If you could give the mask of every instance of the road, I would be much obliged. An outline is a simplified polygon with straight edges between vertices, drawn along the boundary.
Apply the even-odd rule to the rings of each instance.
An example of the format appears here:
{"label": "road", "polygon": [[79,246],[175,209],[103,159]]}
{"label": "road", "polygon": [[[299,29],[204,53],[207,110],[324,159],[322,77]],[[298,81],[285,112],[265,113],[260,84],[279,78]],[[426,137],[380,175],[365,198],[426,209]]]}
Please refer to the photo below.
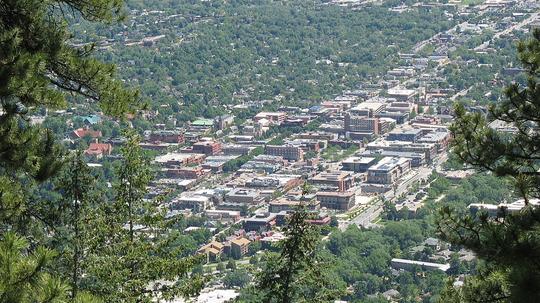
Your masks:
{"label": "road", "polygon": [[459,97],[467,95],[467,93],[475,86],[471,86],[458,92],[449,99],[452,101],[454,101]]}
{"label": "road", "polygon": [[375,203],[369,207],[369,208],[353,219],[346,224],[340,225],[340,230],[344,230],[351,224],[356,224],[357,226],[370,227],[375,219],[379,216],[383,209],[383,203],[381,199],[377,199]]}
{"label": "road", "polygon": [[475,50],[475,51],[484,49],[488,47],[491,43],[493,41],[498,39],[502,36],[510,34],[513,31],[524,27],[528,25],[537,20],[540,15],[540,11],[532,14],[527,18],[520,22],[508,28],[493,35],[493,37],[489,40],[483,43],[479,46],[473,49]]}
{"label": "road", "polygon": [[[389,191],[384,194],[384,198],[392,201],[397,197],[407,192],[411,185],[418,181],[427,180],[434,170],[440,171],[443,163],[447,160],[447,154],[443,153],[436,159],[432,165],[421,167],[415,170],[414,174],[412,174],[406,179],[401,182],[396,189],[395,194],[393,190]],[[339,227],[343,232],[350,225],[355,223],[357,226],[370,227],[376,226],[373,223],[383,211],[383,199],[375,199],[369,207],[353,219],[340,222]],[[421,188],[424,189],[430,185],[428,183]],[[416,196],[416,193],[411,193],[410,196]]]}

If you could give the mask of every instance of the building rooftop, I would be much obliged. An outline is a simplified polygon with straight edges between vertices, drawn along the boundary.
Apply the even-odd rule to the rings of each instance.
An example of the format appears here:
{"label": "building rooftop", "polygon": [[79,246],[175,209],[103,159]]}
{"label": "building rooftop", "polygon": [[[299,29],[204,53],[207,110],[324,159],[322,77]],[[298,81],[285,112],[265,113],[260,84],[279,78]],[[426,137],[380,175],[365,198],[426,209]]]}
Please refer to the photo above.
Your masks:
{"label": "building rooftop", "polygon": [[404,165],[406,163],[410,161],[411,160],[407,158],[395,157],[385,157],[382,159],[376,164],[372,166],[367,170],[372,171],[389,171],[398,166]]}
{"label": "building rooftop", "polygon": [[256,190],[249,189],[243,188],[236,188],[227,193],[227,196],[240,196],[253,197],[257,197],[259,196],[259,192]]}
{"label": "building rooftop", "polygon": [[323,191],[315,193],[318,196],[326,196],[337,197],[335,196],[342,197],[350,197],[355,195],[355,193],[354,191],[336,192],[330,192]]}
{"label": "building rooftop", "polygon": [[373,157],[363,157],[353,156],[343,160],[343,163],[354,163],[365,164],[369,164],[373,161],[377,159]]}
{"label": "building rooftop", "polygon": [[400,134],[407,135],[417,135],[422,133],[422,130],[420,129],[395,129],[397,130],[393,130],[388,134],[391,135],[402,135]]}
{"label": "building rooftop", "polygon": [[391,88],[393,89],[388,89],[388,95],[395,96],[412,96],[416,94],[416,92],[415,90],[407,89],[395,88]]}
{"label": "building rooftop", "polygon": [[198,119],[194,121],[193,121],[191,125],[195,126],[212,127],[214,125],[214,121],[210,119]]}
{"label": "building rooftop", "polygon": [[430,132],[425,135],[419,139],[419,142],[427,142],[425,143],[437,142],[446,139],[449,135],[450,134],[446,132],[442,132],[438,131],[440,132]]}
{"label": "building rooftop", "polygon": [[416,265],[428,267],[435,268],[439,269],[443,271],[447,271],[450,267],[450,264],[443,264],[428,262],[419,261],[404,259],[394,258],[390,261],[405,264]]}
{"label": "building rooftop", "polygon": [[158,163],[164,163],[174,161],[182,162],[193,157],[200,156],[200,157],[204,157],[206,155],[202,154],[184,153],[168,153],[164,155],[157,156],[154,161]]}
{"label": "building rooftop", "polygon": [[242,238],[235,239],[231,241],[231,243],[241,246],[246,245],[250,243],[251,243],[251,241],[247,239],[242,237]]}
{"label": "building rooftop", "polygon": [[247,221],[254,222],[269,222],[275,219],[276,218],[276,214],[269,213],[267,214],[258,214],[250,218],[246,219],[246,223]]}
{"label": "building rooftop", "polygon": [[206,196],[199,195],[193,194],[195,195],[189,194],[184,194],[186,195],[182,195],[178,200],[179,201],[190,201],[198,202],[202,203],[209,202],[210,198]]}
{"label": "building rooftop", "polygon": [[358,110],[372,110],[374,111],[379,109],[385,107],[385,105],[384,103],[376,102],[363,102],[351,109],[351,111]]}
{"label": "building rooftop", "polygon": [[344,179],[348,177],[351,177],[351,174],[349,172],[339,171],[333,171],[329,172],[323,172],[313,177],[312,180],[334,180],[336,181]]}

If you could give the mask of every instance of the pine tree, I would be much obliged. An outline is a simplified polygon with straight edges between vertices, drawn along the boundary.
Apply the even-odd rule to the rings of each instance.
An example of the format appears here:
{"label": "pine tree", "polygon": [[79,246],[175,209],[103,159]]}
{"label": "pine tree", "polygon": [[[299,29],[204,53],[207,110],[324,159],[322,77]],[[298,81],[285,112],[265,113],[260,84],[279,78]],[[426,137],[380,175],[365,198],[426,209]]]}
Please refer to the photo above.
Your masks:
{"label": "pine tree", "polygon": [[90,168],[86,163],[82,152],[79,151],[70,156],[63,174],[59,179],[56,189],[62,194],[63,199],[56,206],[57,210],[56,213],[59,219],[57,232],[53,238],[57,248],[61,255],[59,259],[56,263],[59,270],[63,267],[66,268],[61,272],[69,282],[71,287],[71,298],[76,298],[81,287],[81,280],[86,271],[86,263],[85,261],[90,244],[88,243],[93,236],[88,228],[99,212],[95,212],[99,207],[103,206],[103,202],[98,205],[98,201],[102,201],[96,192],[95,186],[96,180],[92,173]]}
{"label": "pine tree", "polygon": [[[72,20],[81,18],[94,22],[112,23],[122,19],[122,0],[0,0],[0,224],[3,270],[0,274],[0,302],[64,302],[70,288],[44,271],[56,254],[41,247],[40,243],[54,234],[53,223],[48,220],[56,216],[40,212],[45,209],[55,209],[50,201],[31,201],[30,192],[36,182],[42,182],[58,174],[63,163],[65,153],[56,142],[52,131],[31,125],[27,116],[34,110],[63,108],[67,105],[66,96],[78,95],[92,102],[97,102],[105,113],[119,117],[138,106],[138,93],[124,89],[121,81],[115,79],[114,67],[100,62],[92,57],[93,45],[75,47],[68,41],[72,38],[67,25]],[[72,298],[76,302],[90,298],[85,294]],[[16,284],[11,274],[16,274]],[[25,237],[18,236],[13,232],[17,232]],[[41,229],[46,226],[45,232]]]}
{"label": "pine tree", "polygon": [[[487,262],[489,270],[482,275],[474,278],[467,287],[477,289],[468,293],[477,293],[472,302],[483,302],[482,295],[487,293],[484,289],[498,288],[498,291],[491,291],[486,301],[495,302],[540,302],[540,265],[537,261],[540,257],[540,209],[530,203],[531,199],[540,198],[540,66],[540,31],[535,30],[531,39],[519,43],[518,48],[519,57],[526,71],[527,83],[525,87],[517,83],[511,84],[506,90],[506,98],[490,108],[490,114],[487,118],[477,113],[467,113],[462,105],[456,106],[456,121],[451,129],[455,137],[454,152],[464,162],[502,177],[513,179],[517,195],[523,197],[526,207],[516,214],[510,214],[503,212],[496,218],[491,218],[484,214],[464,217],[448,208],[441,210],[438,227],[441,236],[452,243],[463,246],[475,252],[477,256]],[[490,127],[489,122],[495,119],[507,123],[511,132],[502,132]]]}
{"label": "pine tree", "polygon": [[125,90],[121,81],[115,79],[114,67],[103,63],[92,57],[93,45],[76,47],[69,43],[71,37],[67,23],[75,18],[82,18],[95,22],[111,23],[122,19],[122,0],[55,0],[51,1],[29,0],[0,0],[0,163],[1,168],[22,168],[37,179],[43,180],[56,172],[61,154],[55,147],[53,137],[50,132],[29,124],[26,118],[30,108],[44,107],[53,109],[65,107],[67,94],[76,94],[99,103],[104,112],[118,117],[132,109],[136,103],[137,93]]}
{"label": "pine tree", "polygon": [[260,296],[256,300],[269,303],[314,302],[328,302],[339,298],[341,291],[332,286],[330,281],[325,277],[323,260],[316,253],[319,241],[319,234],[316,228],[306,221],[311,217],[302,206],[291,214],[284,232],[286,239],[282,241],[280,254],[269,256],[263,269],[257,278],[255,290]]}
{"label": "pine tree", "polygon": [[131,131],[126,134],[127,140],[121,151],[122,159],[116,171],[118,181],[114,185],[115,199],[108,207],[103,209],[102,220],[95,223],[95,236],[102,237],[95,240],[96,244],[89,255],[90,261],[89,275],[94,278],[90,289],[108,302],[151,302],[156,298],[171,299],[176,296],[190,296],[198,293],[205,280],[200,276],[191,274],[192,268],[203,261],[197,256],[181,258],[182,250],[173,246],[176,240],[174,233],[170,233],[170,228],[176,222],[165,217],[166,211],[160,203],[162,199],[147,199],[147,188],[152,176],[148,160],[139,146],[139,137]]}
{"label": "pine tree", "polygon": [[58,279],[51,276],[43,270],[48,263],[56,256],[55,252],[41,246],[30,252],[28,241],[12,232],[8,232],[2,235],[0,243],[0,303],[7,303],[46,302],[68,302],[69,292],[69,286],[63,283]]}

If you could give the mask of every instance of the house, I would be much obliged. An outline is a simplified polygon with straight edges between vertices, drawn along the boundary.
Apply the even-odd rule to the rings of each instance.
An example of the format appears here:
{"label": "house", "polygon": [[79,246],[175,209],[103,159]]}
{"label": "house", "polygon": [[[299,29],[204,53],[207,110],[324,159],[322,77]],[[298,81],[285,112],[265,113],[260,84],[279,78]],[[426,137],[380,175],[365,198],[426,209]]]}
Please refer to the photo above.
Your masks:
{"label": "house", "polygon": [[72,133],[72,137],[76,139],[84,138],[85,137],[89,137],[95,139],[102,137],[102,132],[98,130],[97,131],[95,130],[90,129],[87,127],[82,127],[84,128],[79,128],[73,131]]}
{"label": "house", "polygon": [[105,155],[110,155],[112,151],[112,145],[108,143],[104,143],[92,142],[88,148],[89,149],[86,149],[84,153],[85,155],[97,158],[101,158]]}
{"label": "house", "polygon": [[89,116],[84,116],[80,117],[86,125],[87,124],[91,124],[91,125],[100,123],[102,120],[102,118],[100,116],[96,115],[87,115]]}
{"label": "house", "polygon": [[239,259],[248,253],[249,243],[250,245],[251,241],[243,237],[242,238],[236,239],[231,241],[231,256],[236,259]]}

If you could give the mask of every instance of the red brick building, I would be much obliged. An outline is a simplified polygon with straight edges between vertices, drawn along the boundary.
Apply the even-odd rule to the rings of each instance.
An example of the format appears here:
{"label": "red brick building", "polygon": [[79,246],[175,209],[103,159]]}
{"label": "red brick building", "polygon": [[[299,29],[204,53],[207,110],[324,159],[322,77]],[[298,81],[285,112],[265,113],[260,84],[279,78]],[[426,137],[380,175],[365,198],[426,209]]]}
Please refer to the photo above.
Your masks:
{"label": "red brick building", "polygon": [[149,141],[153,142],[157,142],[174,143],[181,144],[185,142],[185,140],[184,136],[181,132],[175,131],[154,131],[149,134]]}
{"label": "red brick building", "polygon": [[221,153],[222,149],[222,144],[216,141],[201,141],[194,144],[192,150],[194,151],[192,152],[204,154],[208,156],[215,155]]}

